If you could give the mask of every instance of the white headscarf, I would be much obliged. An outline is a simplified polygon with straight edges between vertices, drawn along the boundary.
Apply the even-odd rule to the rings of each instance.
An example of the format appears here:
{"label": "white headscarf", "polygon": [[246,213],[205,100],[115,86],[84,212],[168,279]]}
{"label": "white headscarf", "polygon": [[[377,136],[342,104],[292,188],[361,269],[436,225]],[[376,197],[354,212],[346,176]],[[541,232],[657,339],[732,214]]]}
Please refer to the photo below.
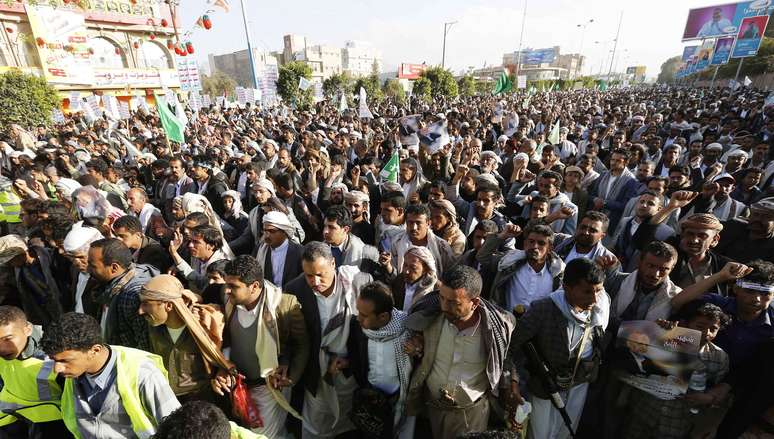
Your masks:
{"label": "white headscarf", "polygon": [[242,216],[247,217],[248,215],[243,209],[242,203],[240,198],[240,194],[236,191],[232,190],[226,190],[221,195],[222,198],[228,196],[233,199],[233,203],[231,208],[224,213],[224,217],[229,217],[238,218]]}
{"label": "white headscarf", "polygon": [[287,235],[289,239],[297,242],[296,234],[296,230],[290,221],[289,217],[285,213],[277,211],[271,211],[263,215],[262,220],[263,224],[269,224],[283,231]]}
{"label": "white headscarf", "polygon": [[104,238],[102,234],[95,228],[82,225],[82,221],[78,223],[74,224],[71,230],[66,236],[63,242],[63,247],[66,253],[79,253],[87,250],[91,243]]}
{"label": "white headscarf", "polygon": [[229,246],[225,238],[221,224],[221,219],[214,211],[208,199],[202,195],[190,192],[183,195],[181,199],[181,207],[185,215],[195,212],[200,212],[206,215],[209,220],[209,224],[217,229],[221,234],[223,241],[222,251],[229,260],[233,260],[235,255]]}

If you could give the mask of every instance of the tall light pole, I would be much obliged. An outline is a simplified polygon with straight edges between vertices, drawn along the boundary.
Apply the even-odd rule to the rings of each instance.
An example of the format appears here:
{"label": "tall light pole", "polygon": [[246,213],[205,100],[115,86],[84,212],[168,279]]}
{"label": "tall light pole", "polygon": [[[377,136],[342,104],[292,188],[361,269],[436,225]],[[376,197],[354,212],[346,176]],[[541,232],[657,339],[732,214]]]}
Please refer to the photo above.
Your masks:
{"label": "tall light pole", "polygon": [[445,66],[445,60],[446,44],[447,34],[449,30],[452,26],[453,25],[457,23],[457,21],[452,21],[454,22],[448,22],[444,23],[443,44],[442,60],[442,64],[441,67],[444,68]]}
{"label": "tall light pole", "polygon": [[254,60],[252,50],[251,40],[249,28],[246,13],[245,2],[244,0],[240,0],[246,39],[247,43],[248,59],[250,66],[251,77],[253,84],[253,88],[258,88],[258,83]]}
{"label": "tall light pole", "polygon": [[520,66],[522,46],[525,26],[527,10],[527,0],[525,0],[524,7],[520,37],[515,70],[514,76],[518,76]]}
{"label": "tall light pole", "polygon": [[582,63],[583,55],[582,55],[585,36],[586,28],[587,30],[588,25],[594,22],[594,19],[589,19],[588,21],[582,24],[578,24],[577,27],[582,29],[581,36],[580,46],[578,54],[579,54],[579,66],[576,70],[576,77],[579,71],[582,76],[582,70],[583,66]]}
{"label": "tall light pole", "polygon": [[617,48],[617,44],[619,39],[621,26],[623,15],[623,11],[621,11],[616,36],[614,40],[613,54],[611,58],[610,66],[608,74],[608,79],[612,73],[613,64],[613,60],[615,57],[615,53]]}

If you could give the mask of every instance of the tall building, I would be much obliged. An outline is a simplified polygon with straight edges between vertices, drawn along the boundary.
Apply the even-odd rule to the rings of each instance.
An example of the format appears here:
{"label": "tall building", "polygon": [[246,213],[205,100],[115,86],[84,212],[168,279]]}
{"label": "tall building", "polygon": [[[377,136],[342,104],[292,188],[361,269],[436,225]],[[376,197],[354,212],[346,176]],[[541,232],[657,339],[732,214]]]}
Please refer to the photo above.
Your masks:
{"label": "tall building", "polygon": [[[208,57],[211,73],[222,72],[234,79],[239,86],[249,88],[254,87],[252,78],[251,77],[252,73],[249,61],[247,49],[227,54],[217,55],[210,54]],[[253,60],[255,67],[256,74],[259,78],[265,67],[270,65],[277,66],[278,61],[275,55],[261,51],[253,47]]]}
{"label": "tall building", "polygon": [[303,61],[311,67],[313,79],[321,81],[333,75],[342,73],[342,62],[341,49],[333,46],[323,45],[314,45],[306,48],[303,52],[303,58],[296,58],[296,60]]}
{"label": "tall building", "polygon": [[306,37],[298,35],[288,34],[283,37],[283,63],[285,63],[298,60],[304,57],[304,52],[307,47],[307,42]]}
{"label": "tall building", "polygon": [[343,70],[353,76],[367,76],[374,72],[381,72],[382,68],[382,55],[381,51],[373,48],[367,43],[351,41],[347,41],[344,48],[341,51]]}
{"label": "tall building", "polygon": [[568,78],[562,78],[565,79],[574,79],[582,76],[582,70],[585,59],[583,55],[575,53],[576,54],[570,54],[558,55],[555,62],[552,65],[567,70]]}

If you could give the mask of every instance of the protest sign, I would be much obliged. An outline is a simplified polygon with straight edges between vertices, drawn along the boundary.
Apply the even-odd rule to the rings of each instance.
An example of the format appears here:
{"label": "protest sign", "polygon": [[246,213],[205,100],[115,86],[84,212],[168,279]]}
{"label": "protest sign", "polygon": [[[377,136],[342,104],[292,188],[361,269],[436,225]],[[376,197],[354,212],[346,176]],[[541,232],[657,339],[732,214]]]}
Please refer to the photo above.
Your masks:
{"label": "protest sign", "polygon": [[418,134],[420,127],[420,121],[423,116],[416,114],[418,115],[413,115],[405,116],[399,119],[399,139],[401,144],[405,147],[419,144],[419,139]]}
{"label": "protest sign", "polygon": [[660,399],[670,400],[686,393],[691,374],[700,364],[698,356],[701,333],[696,330],[680,327],[666,330],[653,321],[626,321],[621,324],[618,332],[616,345],[615,362],[619,365],[617,375],[620,380]]}
{"label": "protest sign", "polygon": [[738,58],[754,56],[756,55],[761,44],[764,32],[766,28],[769,18],[768,16],[758,16],[754,17],[749,17],[742,20],[733,50],[731,56],[733,58]]}

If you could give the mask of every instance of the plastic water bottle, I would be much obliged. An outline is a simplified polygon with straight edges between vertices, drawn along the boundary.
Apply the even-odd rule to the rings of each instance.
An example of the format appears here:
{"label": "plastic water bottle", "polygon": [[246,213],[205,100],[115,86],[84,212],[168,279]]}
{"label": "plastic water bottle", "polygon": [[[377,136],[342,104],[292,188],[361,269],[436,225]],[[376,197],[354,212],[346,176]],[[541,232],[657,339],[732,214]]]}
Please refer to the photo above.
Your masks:
{"label": "plastic water bottle", "polygon": [[[706,374],[703,368],[701,368],[693,372],[690,377],[688,389],[688,393],[695,393],[704,392],[706,389]],[[690,413],[695,415],[699,413],[699,408],[690,408]]]}

